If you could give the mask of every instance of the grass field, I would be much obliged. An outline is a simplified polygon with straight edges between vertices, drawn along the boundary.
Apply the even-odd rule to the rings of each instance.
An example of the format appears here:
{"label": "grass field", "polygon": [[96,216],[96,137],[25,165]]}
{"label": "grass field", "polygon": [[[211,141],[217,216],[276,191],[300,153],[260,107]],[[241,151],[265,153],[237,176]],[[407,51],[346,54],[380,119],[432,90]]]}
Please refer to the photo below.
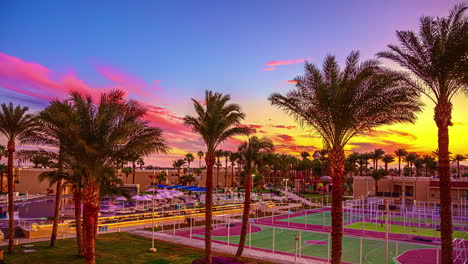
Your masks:
{"label": "grass field", "polygon": [[[155,245],[159,253],[149,253],[146,251],[151,245],[151,240],[138,236],[125,233],[111,233],[109,234],[99,235],[96,244],[96,262],[99,264],[134,263],[149,264],[167,264],[171,263],[190,264],[195,258],[203,257],[203,250],[156,240]],[[37,252],[29,253],[22,253],[21,250],[25,248],[21,245],[16,247],[16,252],[11,255],[7,254],[5,258],[7,264],[84,264],[84,258],[77,257],[76,252],[76,244],[75,239],[67,239],[63,240],[58,240],[55,248],[48,248],[49,241],[32,243]],[[213,254],[217,256],[230,256],[226,254]],[[270,262],[263,262],[255,260],[258,263],[268,264]],[[1,248],[6,252],[6,247]]]}
{"label": "grass field", "polygon": [[[300,242],[302,255],[314,257],[318,257],[326,259],[328,255],[328,234],[302,231],[302,238]],[[363,241],[363,263],[384,263],[385,249],[385,241],[365,238]],[[295,237],[298,231],[279,228],[275,228],[275,250],[295,254]],[[271,250],[273,247],[273,227],[265,226],[258,226],[262,228],[262,231],[253,233],[251,238],[247,237],[246,244],[247,248],[249,245],[249,240],[251,240],[251,246],[253,247]],[[343,237],[343,261],[354,263],[359,263],[360,255],[360,238],[354,237]],[[424,248],[434,248],[430,246],[398,242],[398,255],[408,250]],[[396,242],[390,242],[389,256],[393,259],[396,255]],[[214,236],[213,240],[228,242],[228,240],[228,236]],[[304,242],[308,240],[323,241],[323,245],[311,245]],[[239,236],[230,236],[229,243],[237,244],[239,240]],[[194,235],[200,237],[204,237],[201,235]]]}
{"label": "grass field", "polygon": [[[390,233],[407,234],[424,236],[435,237],[440,237],[440,231],[436,231],[431,228],[423,228],[413,227],[406,227],[406,229],[400,225],[390,225]],[[385,232],[385,225],[365,222],[364,230],[373,231]],[[362,229],[362,222],[356,222],[345,226],[345,228]],[[458,231],[453,231],[453,238],[463,238],[466,232]]]}

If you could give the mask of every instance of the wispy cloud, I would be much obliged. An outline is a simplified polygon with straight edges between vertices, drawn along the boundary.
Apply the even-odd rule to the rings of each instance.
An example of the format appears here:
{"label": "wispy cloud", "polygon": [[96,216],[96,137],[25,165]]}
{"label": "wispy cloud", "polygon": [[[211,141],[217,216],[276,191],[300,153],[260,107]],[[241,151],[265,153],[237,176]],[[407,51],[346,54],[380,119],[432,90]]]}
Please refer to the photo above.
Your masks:
{"label": "wispy cloud", "polygon": [[271,71],[275,70],[277,66],[291,65],[293,64],[302,63],[309,60],[312,60],[311,56],[306,58],[294,59],[282,60],[278,60],[270,61],[264,64],[267,67],[263,68],[263,71]]}

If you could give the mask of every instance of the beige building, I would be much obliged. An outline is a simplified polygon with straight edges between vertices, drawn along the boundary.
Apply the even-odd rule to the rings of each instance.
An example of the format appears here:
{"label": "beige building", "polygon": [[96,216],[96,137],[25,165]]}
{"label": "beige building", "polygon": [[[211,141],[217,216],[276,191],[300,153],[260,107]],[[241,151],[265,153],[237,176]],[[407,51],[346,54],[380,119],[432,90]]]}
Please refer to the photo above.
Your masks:
{"label": "beige building", "polygon": [[[39,182],[38,177],[42,172],[50,171],[53,169],[33,168],[14,168],[14,192],[34,194],[37,193],[44,193],[55,194],[55,185],[50,186],[48,181]],[[152,183],[151,175],[158,175],[161,171],[165,171],[168,176],[161,184],[170,185],[178,184],[180,183],[177,170],[153,170],[137,169],[136,171],[135,180],[133,180],[133,175],[129,173],[128,177],[122,173],[118,173],[125,184],[138,184],[140,189],[143,190]],[[236,184],[238,171],[234,170],[234,179],[232,176],[232,171],[229,167],[226,174],[225,169],[221,169],[218,171],[215,167],[213,174],[213,180],[214,186],[225,187],[231,187]],[[201,187],[205,187],[206,174],[206,170],[203,170],[201,175],[197,175],[193,173],[195,180],[191,185],[196,185]],[[3,191],[7,193],[7,177],[5,173],[3,176]],[[154,183],[159,183],[156,177]],[[65,190],[65,194],[69,192],[69,190]],[[180,174],[182,177],[183,173],[181,170]]]}
{"label": "beige building", "polygon": [[[404,191],[405,199],[410,200],[425,201],[438,202],[440,198],[439,185],[439,181],[437,178],[427,177],[396,177],[388,176],[385,178],[378,181],[378,192],[386,192],[399,193],[401,198],[403,195],[403,189]],[[375,195],[375,182],[372,177],[364,176],[355,176],[353,182],[353,193],[355,198],[367,197]],[[463,199],[468,199],[468,178],[464,178],[460,179],[452,179],[452,198],[454,203],[459,203]]]}

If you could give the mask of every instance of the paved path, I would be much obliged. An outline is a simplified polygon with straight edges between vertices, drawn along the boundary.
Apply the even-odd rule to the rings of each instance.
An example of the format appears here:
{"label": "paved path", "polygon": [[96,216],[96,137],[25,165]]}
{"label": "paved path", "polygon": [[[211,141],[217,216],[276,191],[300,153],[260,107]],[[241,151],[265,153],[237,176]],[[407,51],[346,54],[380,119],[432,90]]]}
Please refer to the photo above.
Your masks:
{"label": "paved path", "polygon": [[[243,254],[244,257],[255,259],[259,259],[273,263],[290,264],[296,263],[300,264],[325,264],[326,262],[316,260],[301,258],[297,258],[297,262],[295,262],[294,257],[295,256],[291,256],[279,254],[274,254],[271,252],[267,252],[259,250],[245,248]],[[200,239],[190,239],[186,237],[176,236],[171,235],[162,233],[158,232],[160,233],[156,233],[156,238],[159,240],[180,244],[192,247],[200,248],[204,248],[204,240]],[[212,243],[212,247],[213,251],[223,252],[230,254],[235,255],[237,250],[237,246],[229,246],[224,244],[216,243]],[[136,230],[127,232],[129,233],[150,238],[152,237],[152,232],[143,230]]]}

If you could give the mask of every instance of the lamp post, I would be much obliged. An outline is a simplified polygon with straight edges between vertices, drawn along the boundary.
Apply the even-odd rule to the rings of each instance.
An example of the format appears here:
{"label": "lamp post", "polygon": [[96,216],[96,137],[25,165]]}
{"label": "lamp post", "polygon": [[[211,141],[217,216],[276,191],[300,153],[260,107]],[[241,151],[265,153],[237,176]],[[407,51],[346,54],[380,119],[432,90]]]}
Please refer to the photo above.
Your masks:
{"label": "lamp post", "polygon": [[285,179],[284,179],[286,184],[285,189],[287,192],[288,190],[288,184],[289,178]]}
{"label": "lamp post", "polygon": [[155,205],[154,201],[155,199],[154,195],[155,191],[154,184],[154,178],[155,176],[153,172],[152,183],[152,246],[148,251],[153,253],[157,252],[157,248],[156,250],[154,243],[155,241],[154,226],[154,209]]}

